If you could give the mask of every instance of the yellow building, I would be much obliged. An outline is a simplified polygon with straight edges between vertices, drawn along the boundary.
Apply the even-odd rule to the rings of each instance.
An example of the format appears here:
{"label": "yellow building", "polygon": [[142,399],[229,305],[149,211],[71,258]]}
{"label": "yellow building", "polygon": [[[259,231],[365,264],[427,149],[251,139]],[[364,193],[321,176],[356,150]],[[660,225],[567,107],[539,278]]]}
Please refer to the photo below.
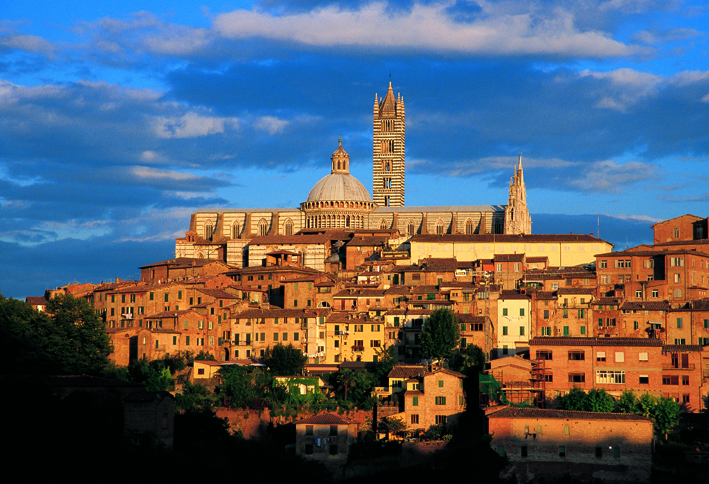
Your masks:
{"label": "yellow building", "polygon": [[415,263],[427,258],[456,258],[458,262],[494,259],[497,254],[524,254],[528,257],[548,257],[548,266],[571,266],[594,263],[596,254],[611,252],[613,244],[589,235],[563,234],[521,234],[517,235],[497,234],[456,234],[428,235],[418,234],[410,239],[411,261]]}
{"label": "yellow building", "polygon": [[389,339],[385,330],[385,322],[381,320],[373,320],[349,313],[334,313],[326,320],[326,340],[325,363],[330,364],[348,361],[355,361],[372,362],[377,361],[380,353],[386,349]]}

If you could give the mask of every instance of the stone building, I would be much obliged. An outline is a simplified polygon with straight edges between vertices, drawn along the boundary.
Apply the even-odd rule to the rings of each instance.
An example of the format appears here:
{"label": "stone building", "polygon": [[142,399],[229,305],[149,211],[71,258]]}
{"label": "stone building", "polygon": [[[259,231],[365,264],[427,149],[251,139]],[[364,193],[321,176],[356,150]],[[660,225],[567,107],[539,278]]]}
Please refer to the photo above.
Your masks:
{"label": "stone building", "polygon": [[526,202],[526,191],[523,178],[521,156],[511,181],[508,205],[490,205],[405,207],[405,117],[403,97],[395,98],[390,84],[387,94],[381,101],[375,96],[373,127],[373,198],[360,181],[350,174],[350,158],[341,143],[331,157],[331,172],[316,183],[299,207],[272,209],[202,209],[192,215],[189,228],[184,237],[176,240],[175,257],[199,258],[223,261],[233,267],[259,266],[274,245],[302,254],[303,265],[324,271],[325,260],[332,256],[332,245],[345,239],[344,235],[330,231],[353,233],[358,231],[387,230],[394,234],[401,234],[400,238],[390,237],[390,244],[398,246],[417,234],[530,234],[531,220]]}

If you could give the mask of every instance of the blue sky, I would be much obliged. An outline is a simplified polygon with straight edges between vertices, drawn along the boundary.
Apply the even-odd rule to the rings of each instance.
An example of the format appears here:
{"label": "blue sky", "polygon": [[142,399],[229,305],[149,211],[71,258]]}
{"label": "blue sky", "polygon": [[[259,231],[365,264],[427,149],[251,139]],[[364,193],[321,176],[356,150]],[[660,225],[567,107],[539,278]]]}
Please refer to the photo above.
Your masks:
{"label": "blue sky", "polygon": [[652,1],[648,0],[335,2],[321,0],[189,3],[176,1],[58,2],[5,2],[0,8],[0,291],[3,295],[22,298],[62,284],[138,277],[138,266],[174,256],[174,239],[185,234],[192,211],[202,207],[296,207],[325,173],[339,136],[352,159],[351,170],[371,191],[372,109],[375,93],[385,94],[390,74],[394,90],[404,96],[407,114],[407,205],[505,204],[509,180],[518,154],[522,153],[534,233],[597,232],[620,248],[651,241],[651,223],[687,213],[709,216],[709,48],[707,32],[709,9],[702,1]]}

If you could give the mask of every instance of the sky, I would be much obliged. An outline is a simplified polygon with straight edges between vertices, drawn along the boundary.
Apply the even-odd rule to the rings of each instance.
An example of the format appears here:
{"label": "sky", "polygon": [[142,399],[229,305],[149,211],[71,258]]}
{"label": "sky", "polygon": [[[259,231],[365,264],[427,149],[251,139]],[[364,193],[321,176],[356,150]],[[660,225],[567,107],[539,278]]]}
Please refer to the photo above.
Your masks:
{"label": "sky", "polygon": [[509,181],[521,153],[533,233],[596,233],[621,249],[651,241],[651,224],[688,213],[709,216],[709,6],[702,1],[602,0],[401,1],[235,0],[195,3],[176,0],[105,2],[25,0],[0,5],[0,294],[21,299],[67,283],[139,278],[139,266],[174,257],[174,240],[188,229],[190,214],[202,207],[293,207],[305,200],[311,187],[327,173],[340,136],[351,159],[351,172],[372,191],[372,111],[375,95],[385,95],[389,81],[406,105],[406,202],[409,206],[506,204]]}

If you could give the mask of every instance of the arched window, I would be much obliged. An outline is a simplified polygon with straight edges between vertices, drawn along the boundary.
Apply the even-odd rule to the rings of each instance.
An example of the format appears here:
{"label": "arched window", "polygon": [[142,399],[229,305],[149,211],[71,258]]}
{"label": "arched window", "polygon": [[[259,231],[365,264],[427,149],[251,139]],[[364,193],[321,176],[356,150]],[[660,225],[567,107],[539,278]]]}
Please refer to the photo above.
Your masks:
{"label": "arched window", "polygon": [[388,207],[389,205],[390,207],[390,196],[385,196],[384,201],[384,205]]}
{"label": "arched window", "polygon": [[232,227],[232,238],[235,239],[240,238],[240,227],[238,222],[234,222],[233,226]]}
{"label": "arched window", "polygon": [[443,221],[439,219],[436,223],[436,234],[441,235],[445,234],[444,233],[444,226]]}
{"label": "arched window", "polygon": [[494,229],[494,233],[500,234],[503,233],[503,224],[502,220],[499,220],[499,219],[495,221]]}
{"label": "arched window", "polygon": [[258,226],[259,228],[259,236],[263,236],[267,235],[268,231],[268,223],[265,219],[261,219]]}
{"label": "arched window", "polygon": [[387,229],[387,222],[383,219],[380,220],[379,228],[383,230]]}
{"label": "arched window", "polygon": [[466,235],[471,235],[475,232],[472,231],[474,230],[473,223],[471,219],[467,219],[466,222],[465,231]]}
{"label": "arched window", "polygon": [[682,298],[682,290],[680,289],[675,289],[674,293],[674,297],[677,298]]}
{"label": "arched window", "polygon": [[409,221],[407,225],[407,235],[409,236],[413,236],[415,233],[415,226],[413,221]]}
{"label": "arched window", "polygon": [[349,228],[351,223],[350,217],[348,214],[346,217],[345,223],[347,228]]}
{"label": "arched window", "polygon": [[207,222],[205,225],[205,233],[204,238],[208,240],[212,240],[214,230],[211,222]]}
{"label": "arched window", "polygon": [[287,219],[285,223],[285,235],[293,235],[293,222],[290,220],[292,219]]}

